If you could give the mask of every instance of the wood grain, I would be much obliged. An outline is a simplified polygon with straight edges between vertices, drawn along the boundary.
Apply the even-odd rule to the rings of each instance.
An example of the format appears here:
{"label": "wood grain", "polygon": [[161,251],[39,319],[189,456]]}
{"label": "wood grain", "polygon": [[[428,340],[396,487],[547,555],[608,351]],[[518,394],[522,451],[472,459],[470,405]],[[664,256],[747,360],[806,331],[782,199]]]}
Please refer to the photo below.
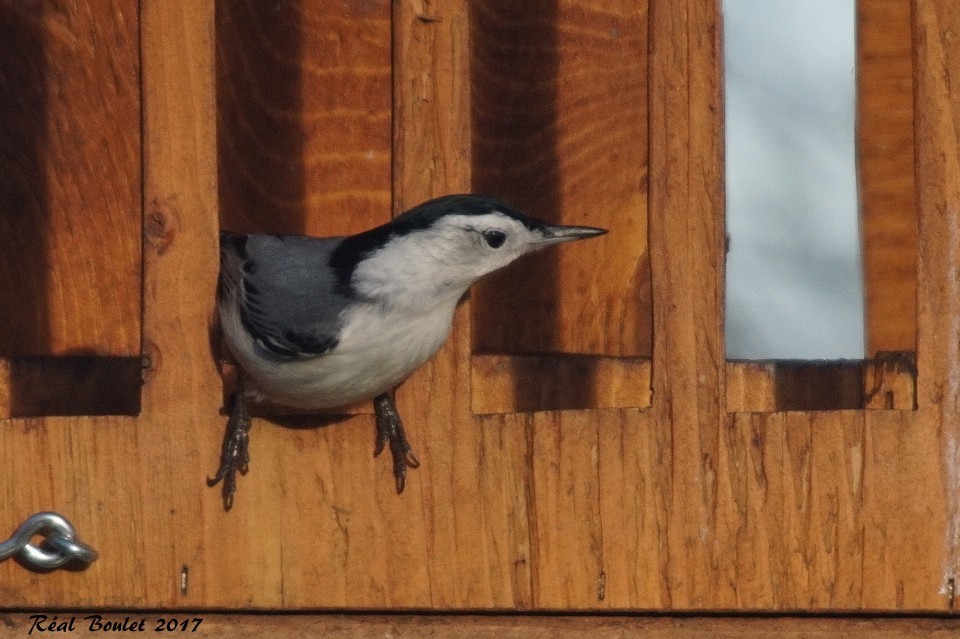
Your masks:
{"label": "wood grain", "polygon": [[142,361],[139,357],[20,357],[11,359],[0,359],[0,418],[37,417],[48,415],[137,415],[140,411],[140,400]]}
{"label": "wood grain", "polygon": [[3,356],[60,355],[138,356],[140,347],[140,205],[139,54],[137,46],[137,1],[113,0],[93,3],[0,1],[0,91],[5,97],[0,106],[0,172],[5,176],[0,187],[0,352]]}
{"label": "wood grain", "polygon": [[876,360],[824,361],[728,361],[726,365],[726,410],[732,412],[814,411],[862,409],[895,410],[913,410],[916,406],[916,369],[912,354],[889,354]]}
{"label": "wood grain", "polygon": [[280,3],[266,3],[253,0],[222,0],[216,7],[218,138],[218,162],[222,227],[236,231],[336,235],[355,233],[384,223],[390,218],[391,142],[391,96],[390,5],[384,0],[338,3],[292,0]]}
{"label": "wood grain", "polygon": [[[472,301],[460,305],[450,343],[399,389],[398,400],[422,467],[410,472],[406,493],[396,496],[388,460],[372,458],[373,426],[370,415],[357,415],[322,428],[281,427],[257,418],[251,436],[251,464],[231,513],[223,513],[218,490],[205,487],[218,455],[223,427],[220,380],[207,343],[217,265],[217,112],[214,2],[193,0],[145,0],[141,6],[146,234],[143,337],[149,360],[141,416],[0,420],[0,530],[9,531],[37,509],[60,510],[103,556],[87,570],[30,574],[16,562],[0,562],[0,605],[24,609],[124,607],[189,611],[218,609],[299,610],[776,612],[951,612],[960,556],[960,383],[960,285],[956,276],[960,262],[960,84],[954,82],[960,54],[960,19],[951,0],[917,0],[915,18],[919,271],[916,409],[729,413],[726,399],[730,383],[722,345],[723,222],[719,3],[653,1],[650,14],[650,248],[655,316],[650,409],[566,410],[478,416],[471,411]],[[395,109],[394,208],[472,184],[469,5],[403,0],[392,5]],[[832,633],[955,633],[951,620],[750,617],[563,620],[491,616],[468,627],[413,616],[302,631],[462,634],[476,631],[523,636],[629,632],[666,636],[732,636],[745,629],[760,636],[828,636]],[[218,627],[209,616],[214,632],[269,636],[291,624],[265,616]],[[180,592],[180,570],[189,567],[188,589]]]}
{"label": "wood grain", "polygon": [[[508,429],[494,421],[483,423],[470,414],[470,348],[471,318],[469,301],[458,309],[451,338],[434,359],[413,375],[398,391],[398,405],[413,433],[423,466],[413,474],[413,484],[399,501],[388,495],[383,503],[402,514],[386,523],[409,537],[408,551],[416,551],[415,572],[405,575],[403,586],[394,590],[394,601],[405,607],[423,602],[435,609],[470,607],[472,601],[483,607],[510,608],[531,606],[531,572],[536,561],[527,530],[530,499],[526,479],[527,442],[522,429]],[[469,3],[404,0],[394,4],[395,122],[394,194],[396,211],[444,193],[469,191],[471,181]],[[377,470],[385,483],[389,482],[387,467]]]}
{"label": "wood grain", "polygon": [[606,237],[555,249],[526,258],[475,286],[473,295],[474,347],[478,352],[504,354],[554,352],[649,357],[651,346],[651,303],[649,258],[647,252],[647,3],[624,0],[605,2],[481,0],[470,5],[473,168],[472,190],[500,196],[523,211],[551,222],[597,226],[611,229]]}
{"label": "wood grain", "polygon": [[857,164],[859,176],[864,278],[866,305],[867,356],[872,357],[879,351],[912,351],[916,350],[917,238],[917,210],[914,162],[914,135],[913,68],[911,26],[911,3],[898,0],[859,0],[857,4]]}
{"label": "wood grain", "polygon": [[650,407],[650,361],[637,358],[611,358],[591,356],[552,355],[542,356],[474,355],[471,359],[471,407],[474,414],[515,413],[548,410],[583,409],[646,408]]}
{"label": "wood grain", "polygon": [[914,6],[915,119],[918,223],[918,407],[924,417],[915,430],[925,438],[933,438],[933,447],[925,463],[937,465],[937,482],[931,490],[936,523],[945,518],[940,539],[940,585],[946,591],[950,582],[956,583],[960,569],[960,410],[960,286],[957,249],[960,244],[960,84],[955,73],[960,59],[960,43],[955,36],[960,30],[960,17],[953,3],[946,0],[919,0]]}
{"label": "wood grain", "polygon": [[[195,636],[212,638],[265,639],[290,636],[291,631],[306,639],[426,638],[431,639],[469,637],[479,639],[576,639],[587,636],[603,639],[732,639],[736,637],[750,639],[917,639],[954,637],[960,628],[960,620],[946,617],[898,617],[868,616],[813,618],[809,617],[667,616],[610,615],[601,617],[579,616],[456,615],[258,614],[186,614],[176,615],[178,620],[189,619],[188,628],[192,628],[194,619],[202,619]],[[102,623],[147,620],[146,629],[154,628],[159,618],[170,619],[171,614],[101,613]],[[32,621],[26,613],[0,614],[0,620],[13,634],[22,635],[29,631]],[[86,636],[89,612],[59,612],[56,620],[62,621],[75,614],[77,630],[58,635],[69,638]],[[46,623],[53,621],[49,614]]]}
{"label": "wood grain", "polygon": [[657,441],[670,471],[664,505],[668,597],[662,604],[670,608],[732,606],[732,591],[717,587],[717,576],[730,573],[735,563],[731,555],[712,552],[722,540],[720,527],[732,504],[719,500],[718,472],[723,411],[719,400],[725,396],[722,328],[724,239],[723,206],[721,65],[722,49],[718,2],[657,2],[651,5],[650,112],[650,208],[651,270],[664,275],[654,279],[653,422],[661,432]]}

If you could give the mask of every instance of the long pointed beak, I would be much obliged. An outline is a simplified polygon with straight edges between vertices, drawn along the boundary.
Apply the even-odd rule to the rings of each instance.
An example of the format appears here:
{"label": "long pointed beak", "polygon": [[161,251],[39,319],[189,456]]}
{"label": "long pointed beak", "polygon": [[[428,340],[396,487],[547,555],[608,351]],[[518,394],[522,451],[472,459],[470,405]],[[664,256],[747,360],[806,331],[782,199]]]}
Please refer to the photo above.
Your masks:
{"label": "long pointed beak", "polygon": [[582,226],[546,226],[542,229],[543,239],[537,242],[538,247],[594,237],[607,233],[608,231],[602,228]]}

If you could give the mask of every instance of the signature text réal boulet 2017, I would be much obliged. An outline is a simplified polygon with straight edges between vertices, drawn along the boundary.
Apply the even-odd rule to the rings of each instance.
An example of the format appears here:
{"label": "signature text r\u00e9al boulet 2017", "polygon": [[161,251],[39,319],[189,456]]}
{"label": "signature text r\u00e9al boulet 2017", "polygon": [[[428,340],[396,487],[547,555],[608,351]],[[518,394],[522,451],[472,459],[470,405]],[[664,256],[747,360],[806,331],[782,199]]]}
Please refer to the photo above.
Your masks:
{"label": "signature text r\u00e9al boulet 2017", "polygon": [[101,615],[93,614],[82,617],[73,616],[62,618],[40,614],[36,614],[29,617],[32,623],[28,634],[41,633],[74,632],[80,629],[85,629],[89,632],[143,632],[147,631],[162,632],[195,632],[202,622],[202,618],[192,618],[160,617],[148,622],[145,617],[126,617],[114,619],[106,619]]}

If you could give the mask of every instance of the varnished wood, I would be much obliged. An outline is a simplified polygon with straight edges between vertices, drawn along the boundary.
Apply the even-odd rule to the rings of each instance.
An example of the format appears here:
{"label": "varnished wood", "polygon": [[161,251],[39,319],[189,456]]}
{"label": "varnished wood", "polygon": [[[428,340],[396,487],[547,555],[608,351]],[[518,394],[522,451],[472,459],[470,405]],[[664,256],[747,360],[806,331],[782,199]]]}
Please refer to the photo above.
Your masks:
{"label": "varnished wood", "polygon": [[731,412],[760,412],[858,409],[863,408],[864,398],[863,363],[858,361],[838,362],[814,362],[768,361],[754,362],[737,361],[726,363],[726,409]]}
{"label": "varnished wood", "polygon": [[[933,539],[939,561],[936,577],[944,591],[948,591],[950,579],[955,583],[960,570],[960,449],[960,342],[957,338],[960,321],[960,281],[957,277],[957,248],[960,244],[960,86],[952,80],[960,60],[960,43],[955,36],[960,30],[960,15],[950,0],[917,0],[913,5],[915,90],[914,97],[918,224],[918,373],[917,404],[922,417],[913,431],[929,446],[929,456],[922,462],[933,467],[933,481],[919,497],[928,499],[930,527],[939,532]],[[905,556],[897,564],[906,568]]]}
{"label": "varnished wood", "polygon": [[863,384],[864,392],[864,408],[884,410],[912,410],[916,408],[916,388],[917,380],[916,357],[914,352],[882,352],[864,368]]}
{"label": "varnished wood", "polygon": [[523,211],[551,222],[596,226],[611,229],[608,236],[547,251],[527,258],[478,284],[473,292],[473,347],[481,353],[526,354],[550,352],[650,357],[652,324],[650,270],[647,240],[647,14],[645,2],[548,0],[518,3],[511,0],[478,0],[470,4],[473,165],[472,190],[500,196]]}
{"label": "varnished wood", "polygon": [[111,0],[90,3],[6,0],[0,3],[0,92],[5,96],[0,107],[0,171],[4,176],[0,190],[0,355],[61,355],[138,356],[140,347],[140,247],[141,225],[139,61],[137,46],[137,1]]}
{"label": "varnished wood", "polygon": [[218,0],[216,10],[218,138],[218,170],[222,227],[234,231],[328,235],[352,234],[382,224],[390,218],[391,194],[391,92],[390,9],[387,0],[353,3],[334,3],[300,0],[266,3],[255,0]]}
{"label": "varnished wood", "polygon": [[646,408],[650,407],[650,360],[635,358],[611,358],[592,356],[552,355],[542,356],[474,355],[471,359],[471,407],[475,414],[511,413],[550,410],[579,409]]}
{"label": "varnished wood", "polygon": [[[219,492],[205,485],[216,464],[223,427],[221,381],[208,343],[217,265],[217,111],[214,3],[195,0],[144,0],[141,13],[146,227],[143,329],[148,361],[141,416],[0,420],[0,529],[9,531],[38,509],[66,514],[102,557],[87,570],[30,574],[16,562],[0,562],[0,601],[5,607],[167,608],[193,615],[196,609],[316,610],[759,611],[873,611],[950,613],[960,554],[958,328],[960,293],[956,280],[960,198],[960,88],[947,81],[960,60],[960,19],[951,0],[917,0],[915,8],[919,280],[916,409],[729,413],[727,368],[721,339],[723,259],[719,4],[655,0],[650,11],[650,246],[654,316],[651,408],[561,410],[477,416],[471,409],[472,357],[490,355],[474,349],[471,299],[458,309],[450,343],[398,390],[398,404],[422,467],[410,473],[405,494],[396,495],[388,459],[372,459],[373,422],[366,414],[323,427],[283,427],[258,418],[251,433],[251,464],[230,514],[222,511]],[[472,184],[471,57],[468,4],[404,0],[393,5],[394,209]],[[759,618],[732,620],[658,617],[646,631],[715,635],[753,629],[760,636],[829,636],[831,620]],[[492,617],[469,627],[499,633],[583,634],[585,621],[527,621]],[[889,619],[842,627],[842,632],[943,632],[935,620]],[[242,636],[290,631],[290,625],[258,617],[220,630]],[[431,622],[394,618],[387,630],[416,633]],[[438,625],[435,634],[464,635],[467,627]],[[180,591],[182,565],[189,567],[188,589]],[[613,633],[607,617],[591,630]],[[362,636],[371,627],[336,626]]]}
{"label": "varnished wood", "polygon": [[10,359],[0,359],[0,418],[39,417],[50,415],[139,415],[142,369],[142,361],[140,357],[112,358],[84,357],[49,357],[21,357]]}
{"label": "varnished wood", "polygon": [[803,361],[728,361],[726,367],[726,410],[731,412],[815,411],[852,409],[913,410],[916,406],[916,368],[912,356],[891,354],[874,360],[855,360],[835,362]]}
{"label": "varnished wood", "polygon": [[[529,540],[526,462],[526,439],[521,429],[506,429],[478,421],[470,412],[470,348],[471,318],[469,301],[458,308],[451,337],[438,355],[400,387],[396,399],[422,463],[403,497],[384,496],[385,527],[410,540],[401,547],[390,548],[389,558],[408,569],[392,591],[393,601],[442,609],[461,608],[470,600],[486,607],[530,607],[533,558]],[[470,81],[469,2],[427,2],[404,0],[394,4],[395,124],[394,192],[396,212],[443,193],[471,190]],[[389,482],[389,470],[381,466],[377,481]],[[407,566],[406,552],[423,559]]]}
{"label": "varnished wood", "polygon": [[879,351],[915,351],[917,338],[917,210],[914,162],[914,120],[911,3],[900,0],[858,0],[857,5],[857,164],[859,177],[864,280],[866,299],[867,356],[872,357]]}
{"label": "varnished wood", "polygon": [[[144,618],[146,631],[152,631],[162,617],[168,623],[175,618],[181,625],[186,619],[188,631],[200,620],[195,636],[208,638],[268,639],[289,637],[291,632],[305,639],[362,639],[383,637],[431,639],[469,637],[481,639],[576,639],[586,636],[602,639],[707,639],[741,637],[747,639],[948,639],[960,632],[960,620],[948,617],[918,617],[846,616],[819,618],[814,617],[662,616],[613,615],[600,617],[578,616],[387,615],[327,614],[263,614],[255,615],[190,613],[94,613],[88,612],[58,612],[56,622],[64,622],[76,616],[75,631],[57,635],[67,637],[82,637],[92,621],[85,618],[93,613],[100,616],[100,623],[135,623]],[[27,613],[0,614],[0,621],[16,636],[27,634],[33,622]],[[44,624],[52,622],[54,614],[49,613]]]}
{"label": "varnished wood", "polygon": [[670,487],[663,496],[664,525],[661,532],[668,560],[662,605],[669,608],[733,606],[735,589],[718,587],[716,575],[732,573],[735,557],[713,551],[724,537],[734,511],[729,503],[717,504],[723,489],[717,470],[723,464],[720,434],[724,423],[720,399],[725,397],[722,317],[724,260],[721,73],[722,46],[719,2],[656,2],[651,3],[650,114],[650,207],[651,269],[662,276],[654,279],[653,424],[658,434],[654,442],[666,468],[648,480]]}

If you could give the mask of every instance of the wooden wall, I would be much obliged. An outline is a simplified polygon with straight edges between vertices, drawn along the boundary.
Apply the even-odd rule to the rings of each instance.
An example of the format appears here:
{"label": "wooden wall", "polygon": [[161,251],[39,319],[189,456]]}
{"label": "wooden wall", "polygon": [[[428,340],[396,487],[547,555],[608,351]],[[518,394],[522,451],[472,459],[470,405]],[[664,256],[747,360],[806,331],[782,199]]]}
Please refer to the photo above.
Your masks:
{"label": "wooden wall", "polygon": [[[751,373],[723,358],[722,34],[716,2],[537,3],[524,15],[511,3],[417,1],[285,4],[274,14],[253,1],[144,0],[139,6],[139,45],[126,43],[142,74],[143,258],[141,331],[147,363],[139,416],[33,418],[0,420],[0,525],[11,529],[37,509],[60,510],[103,556],[87,570],[37,575],[10,561],[0,563],[0,601],[5,606],[304,609],[594,611],[951,611],[960,555],[958,350],[960,205],[960,96],[948,79],[960,59],[960,20],[950,0],[916,0],[913,6],[915,137],[918,231],[917,373],[897,368],[916,388],[906,409],[788,410],[739,381]],[[219,227],[341,233],[373,224],[430,196],[482,187],[520,198],[538,216],[614,227],[605,238],[534,258],[512,280],[527,274],[548,286],[541,298],[516,287],[518,313],[532,309],[547,333],[498,325],[488,305],[506,292],[483,288],[459,308],[451,341],[397,393],[413,444],[423,462],[397,497],[387,461],[372,459],[373,418],[361,413],[322,428],[293,428],[258,419],[252,433],[251,473],[241,478],[234,510],[223,513],[218,492],[204,484],[216,464],[222,430],[222,387],[209,345]],[[536,32],[544,48],[519,47],[515,74],[502,68],[518,37]],[[54,36],[77,39],[84,33],[80,19],[55,21]],[[506,108],[526,95],[533,105],[507,128]],[[531,382],[555,389],[531,399],[517,390]],[[575,407],[560,403],[576,385],[585,389]],[[530,190],[503,163],[514,158]],[[602,140],[630,138],[609,154]],[[623,268],[630,278],[595,279]]]}
{"label": "wooden wall", "polygon": [[[0,105],[0,257],[0,356],[64,354],[138,355],[140,351],[140,209],[141,185],[138,17],[136,0],[109,0],[93,3],[21,2],[6,0],[0,3],[0,81],[5,96]],[[76,250],[80,246],[99,247],[94,251]]]}
{"label": "wooden wall", "polygon": [[[0,1],[0,92],[0,175],[0,389],[0,417],[51,414],[135,413],[139,408],[141,313],[141,138],[137,2],[130,0],[107,0],[95,3],[8,2]],[[100,382],[109,379],[117,381],[108,392]],[[76,250],[83,245],[98,250]]]}

